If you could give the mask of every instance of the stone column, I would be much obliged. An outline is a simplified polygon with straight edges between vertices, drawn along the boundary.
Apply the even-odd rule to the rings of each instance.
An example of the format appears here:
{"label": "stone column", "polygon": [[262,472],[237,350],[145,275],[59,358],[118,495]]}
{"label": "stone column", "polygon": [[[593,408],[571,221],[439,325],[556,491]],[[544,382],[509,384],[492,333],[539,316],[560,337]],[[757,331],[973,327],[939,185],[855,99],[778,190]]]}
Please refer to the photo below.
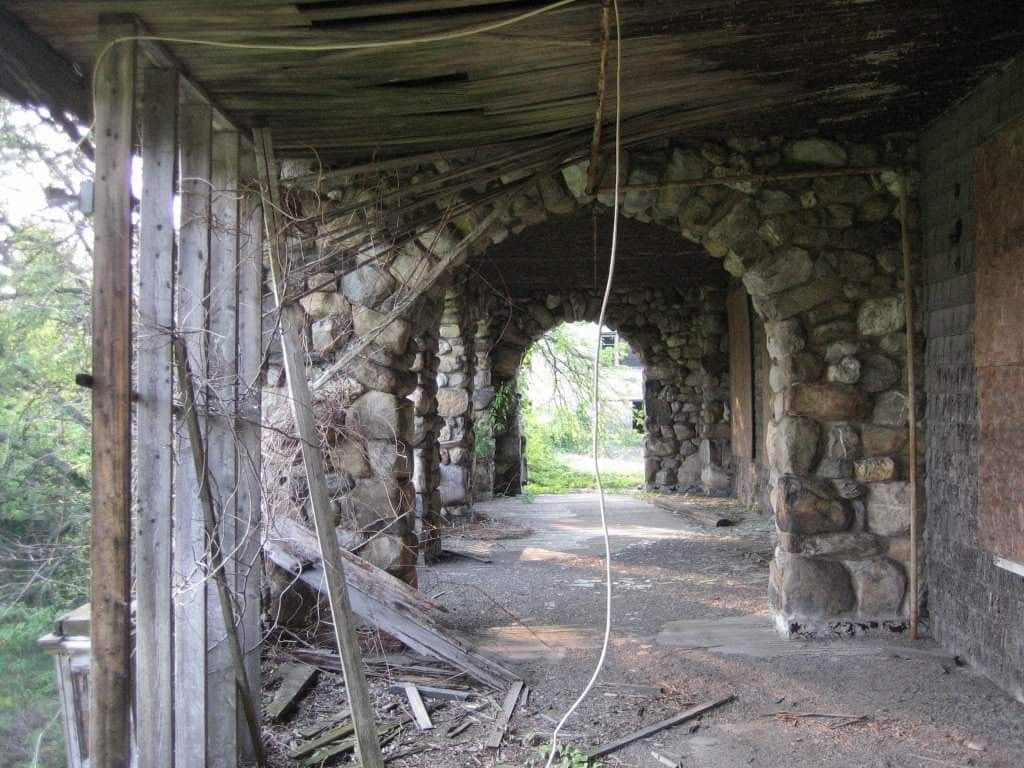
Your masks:
{"label": "stone column", "polygon": [[475,363],[473,376],[472,417],[474,428],[474,458],[472,476],[472,494],[474,501],[488,500],[494,496],[496,426],[492,409],[495,398],[496,390],[492,382],[490,359],[492,340],[489,317],[477,320],[474,342]]}
{"label": "stone column", "polygon": [[415,509],[419,523],[418,534],[420,549],[427,563],[432,562],[440,555],[441,502],[438,437],[442,421],[437,413],[437,379],[438,321],[441,308],[440,301],[432,301],[427,313],[433,321],[415,340],[416,358],[414,366],[418,376],[418,385],[411,398],[415,411],[415,429],[413,443],[413,482],[416,494]]}
{"label": "stone column", "polygon": [[439,329],[439,361],[437,379],[437,393],[438,415],[444,420],[440,432],[440,492],[443,516],[451,522],[469,517],[471,511],[472,495],[473,438],[471,396],[474,356],[473,348],[475,327],[470,318],[465,294],[456,289],[449,289],[445,295],[443,312]]}
{"label": "stone column", "polygon": [[701,349],[701,385],[700,447],[701,481],[707,494],[726,494],[732,491],[732,475],[731,432],[728,409],[729,400],[727,326],[725,294],[719,287],[706,287],[701,289],[700,339]]}

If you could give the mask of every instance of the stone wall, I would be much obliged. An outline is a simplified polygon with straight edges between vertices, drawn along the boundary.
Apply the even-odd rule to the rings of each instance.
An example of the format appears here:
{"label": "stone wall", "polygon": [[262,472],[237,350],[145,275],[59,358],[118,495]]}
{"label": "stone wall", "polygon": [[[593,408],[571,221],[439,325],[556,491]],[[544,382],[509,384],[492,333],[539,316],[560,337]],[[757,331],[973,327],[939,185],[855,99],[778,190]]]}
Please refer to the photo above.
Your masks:
{"label": "stone wall", "polygon": [[1008,121],[1024,117],[1024,60],[1018,60],[1002,73],[985,82],[964,101],[929,127],[922,135],[922,204],[924,235],[926,359],[928,500],[927,521],[928,602],[932,632],[945,647],[978,665],[1011,693],[1024,699],[1024,578],[994,566],[992,555],[978,546],[978,415],[974,361],[974,318],[975,290],[974,149]]}
{"label": "stone wall", "polygon": [[[645,187],[653,183],[763,173],[914,164],[917,150],[911,138],[890,135],[876,145],[820,139],[748,138],[719,143],[661,142],[626,152],[622,215],[674,229],[703,248],[744,285],[765,325],[771,397],[766,450],[771,503],[781,537],[771,575],[771,600],[781,627],[789,631],[856,628],[900,621],[905,614],[907,503],[907,414],[902,392],[905,354],[895,173],[734,182],[713,185]],[[454,166],[423,166],[410,176],[331,179],[315,198],[317,251],[322,260],[336,263],[336,290],[322,290],[310,315],[313,335],[327,344],[325,363],[353,341],[332,341],[350,311],[355,339],[372,329],[387,309],[401,306],[409,318],[380,334],[371,353],[360,357],[335,385],[353,394],[342,408],[345,421],[376,451],[384,433],[367,425],[387,418],[401,447],[413,428],[401,405],[418,384],[408,339],[419,334],[413,298],[428,266],[449,254],[458,255],[455,265],[532,224],[594,202],[584,193],[585,161],[525,187],[488,233],[465,252],[454,245],[478,224],[486,210],[457,216],[416,243],[393,249],[353,227],[353,220],[388,218],[386,206],[374,205],[382,186],[428,180]],[[625,315],[608,317],[647,362],[649,481],[662,488],[700,482],[722,488],[733,469],[726,443],[725,370],[707,355],[726,353],[712,313],[702,316],[701,284],[673,296],[657,293],[661,286],[616,295],[616,305]],[[455,513],[471,500],[471,482],[444,479],[472,469],[472,412],[465,388],[475,375],[477,316],[450,295],[440,329],[438,409],[446,421],[440,436],[442,502]],[[597,319],[597,296],[569,285],[526,301],[518,342],[505,331],[491,355],[492,386],[513,375],[522,351],[542,330],[561,320]],[[373,458],[370,473],[348,496],[372,485],[394,513],[387,535],[409,536],[406,468]],[[646,303],[644,324],[635,328],[640,305]],[[917,227],[916,205],[912,204],[911,225]]]}

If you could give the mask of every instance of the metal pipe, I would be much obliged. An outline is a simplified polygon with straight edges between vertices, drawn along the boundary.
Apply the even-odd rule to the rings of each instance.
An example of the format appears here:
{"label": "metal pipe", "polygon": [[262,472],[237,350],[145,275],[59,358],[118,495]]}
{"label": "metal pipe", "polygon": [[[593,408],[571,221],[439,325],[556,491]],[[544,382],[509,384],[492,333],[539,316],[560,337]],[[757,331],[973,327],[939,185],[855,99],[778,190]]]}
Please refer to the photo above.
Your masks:
{"label": "metal pipe", "polygon": [[917,639],[919,626],[919,554],[918,550],[919,528],[917,472],[916,387],[915,364],[915,341],[913,299],[913,282],[911,266],[911,247],[908,221],[907,178],[901,174],[899,181],[899,203],[903,264],[906,337],[909,443],[908,479],[910,486],[910,568],[909,581],[910,603],[910,639]]}

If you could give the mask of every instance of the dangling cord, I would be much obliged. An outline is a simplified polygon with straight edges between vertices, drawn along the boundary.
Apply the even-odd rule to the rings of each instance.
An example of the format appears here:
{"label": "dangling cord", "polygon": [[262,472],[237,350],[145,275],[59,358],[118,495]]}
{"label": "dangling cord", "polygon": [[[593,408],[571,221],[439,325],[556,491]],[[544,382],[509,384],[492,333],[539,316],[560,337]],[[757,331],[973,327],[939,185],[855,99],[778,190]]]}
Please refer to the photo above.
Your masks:
{"label": "dangling cord", "polygon": [[593,388],[593,438],[592,443],[595,477],[599,498],[599,505],[605,551],[606,607],[604,635],[601,652],[592,675],[586,686],[558,723],[552,735],[551,748],[545,768],[551,768],[557,752],[558,735],[567,721],[592,690],[604,666],[610,640],[612,621],[612,579],[610,541],[604,493],[599,466],[599,428],[600,406],[599,402],[601,337],[614,278],[617,248],[620,181],[621,98],[621,28],[617,0],[613,0],[616,32],[616,101],[614,158],[615,162],[613,218],[609,268],[598,324],[594,361]]}

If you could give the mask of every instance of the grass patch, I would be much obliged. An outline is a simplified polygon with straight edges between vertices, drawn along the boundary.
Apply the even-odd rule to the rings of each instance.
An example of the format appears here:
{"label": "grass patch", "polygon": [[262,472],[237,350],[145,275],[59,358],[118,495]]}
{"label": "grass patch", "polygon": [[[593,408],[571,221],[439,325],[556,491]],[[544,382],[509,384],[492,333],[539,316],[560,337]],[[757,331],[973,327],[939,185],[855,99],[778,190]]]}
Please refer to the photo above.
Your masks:
{"label": "grass patch", "polygon": [[[576,470],[552,455],[548,454],[543,461],[529,464],[529,483],[523,488],[528,498],[537,494],[553,494],[595,489],[596,485],[593,473]],[[631,473],[603,471],[601,476],[604,489],[610,491],[635,490],[638,485],[642,485],[644,480],[641,472]]]}
{"label": "grass patch", "polygon": [[44,731],[37,766],[64,766],[65,758],[60,723],[52,721],[59,710],[53,659],[38,648],[36,639],[51,630],[56,611],[52,608],[38,608],[16,605],[9,610],[0,623],[0,744],[4,744],[4,754],[0,762],[12,766],[28,766],[32,764],[39,735]]}

